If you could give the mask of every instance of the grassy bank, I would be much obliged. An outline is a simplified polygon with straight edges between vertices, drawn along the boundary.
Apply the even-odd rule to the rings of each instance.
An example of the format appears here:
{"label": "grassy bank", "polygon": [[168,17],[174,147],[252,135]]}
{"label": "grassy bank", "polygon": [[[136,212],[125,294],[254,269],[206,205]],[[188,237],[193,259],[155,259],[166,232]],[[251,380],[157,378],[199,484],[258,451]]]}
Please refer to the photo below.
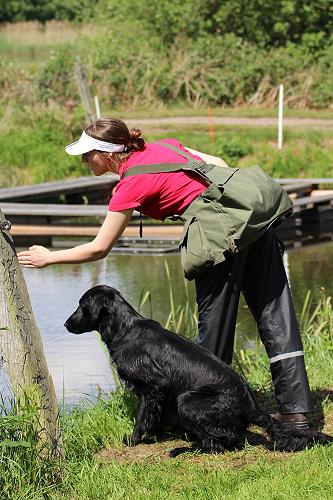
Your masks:
{"label": "grassy bank", "polygon": [[[33,409],[8,417],[0,417],[0,478],[1,498],[8,500],[27,499],[95,499],[212,499],[249,499],[254,497],[264,499],[333,498],[333,492],[330,478],[333,461],[333,447],[318,447],[293,454],[268,451],[265,446],[265,438],[253,428],[244,450],[217,455],[202,455],[190,451],[174,459],[168,459],[167,451],[179,444],[179,437],[171,436],[161,444],[140,445],[134,448],[123,447],[122,440],[124,435],[132,430],[137,400],[120,388],[117,393],[100,399],[97,404],[78,407],[69,411],[64,411],[61,419],[66,453],[66,460],[61,464],[38,460],[35,444],[35,438],[30,424],[33,418]],[[324,415],[326,422],[325,431],[333,433],[333,393],[332,380],[333,364],[332,335],[333,317],[330,300],[323,293],[312,307],[307,297],[301,319],[307,366],[313,395],[317,410],[317,426],[319,416]],[[274,409],[267,357],[261,348],[256,351],[239,351],[234,366],[246,375],[264,408],[270,411]],[[188,318],[193,314],[191,310],[183,311],[173,305],[169,319],[171,323],[182,325],[181,318]]]}
{"label": "grassy bank", "polygon": [[[151,125],[142,129],[145,140],[152,141],[167,137],[176,137],[186,146],[223,157],[231,166],[243,166],[259,165],[274,177],[333,177],[333,141],[331,131],[320,130],[316,131],[286,129],[284,135],[284,145],[282,150],[277,150],[277,128],[229,126],[214,126],[214,142],[212,142],[208,125]],[[64,146],[79,137],[85,121],[79,109],[74,116],[69,116],[57,109],[44,111],[38,107],[33,114],[13,110],[8,116],[4,112],[2,123],[7,122],[7,126],[1,125],[0,146],[2,153],[0,163],[0,185],[4,187],[42,182],[90,174],[82,164],[80,158],[67,156],[64,151]],[[125,120],[132,115],[126,113],[121,115]]]}

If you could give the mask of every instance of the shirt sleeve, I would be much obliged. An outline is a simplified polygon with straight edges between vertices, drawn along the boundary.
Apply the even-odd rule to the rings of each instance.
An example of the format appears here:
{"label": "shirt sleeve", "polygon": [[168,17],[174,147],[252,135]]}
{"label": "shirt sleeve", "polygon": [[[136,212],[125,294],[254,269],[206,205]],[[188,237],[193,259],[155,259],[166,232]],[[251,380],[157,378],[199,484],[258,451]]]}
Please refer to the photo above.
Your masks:
{"label": "shirt sleeve", "polygon": [[120,181],[116,187],[113,195],[110,200],[108,210],[111,211],[120,211],[133,208],[134,209],[139,209],[142,205],[144,201],[148,199],[151,194],[147,189],[147,185],[145,185],[144,179],[145,175],[136,176],[127,178]]}

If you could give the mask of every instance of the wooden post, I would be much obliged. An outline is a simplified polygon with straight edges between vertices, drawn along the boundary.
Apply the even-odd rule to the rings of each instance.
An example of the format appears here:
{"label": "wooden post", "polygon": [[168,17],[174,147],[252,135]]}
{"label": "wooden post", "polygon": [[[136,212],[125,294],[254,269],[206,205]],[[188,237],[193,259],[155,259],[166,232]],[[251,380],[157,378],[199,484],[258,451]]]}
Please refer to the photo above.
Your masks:
{"label": "wooden post", "polygon": [[278,122],[278,149],[282,149],[283,139],[283,100],[284,88],[283,84],[280,84],[279,89],[279,101]]}
{"label": "wooden post", "polygon": [[101,116],[100,109],[99,100],[98,96],[95,96],[94,99],[96,115],[96,119],[99,119]]}
{"label": "wooden post", "polygon": [[85,111],[86,117],[86,124],[89,125],[96,120],[96,113],[95,113],[92,99],[85,72],[83,67],[79,60],[75,63],[75,71],[80,93],[83,106]]}
{"label": "wooden post", "polygon": [[48,454],[56,458],[64,458],[64,452],[59,423],[59,417],[56,397],[52,379],[49,373],[44,353],[41,337],[35,321],[30,300],[22,271],[17,259],[15,250],[11,236],[4,223],[5,219],[0,208],[0,250],[1,254],[0,267],[0,328],[0,357],[17,404],[27,398],[33,401],[39,409],[36,425],[39,433],[42,453],[48,452]]}
{"label": "wooden post", "polygon": [[214,144],[215,142],[215,131],[213,123],[213,117],[212,110],[211,106],[208,106],[208,119],[210,135],[210,140],[211,144]]}

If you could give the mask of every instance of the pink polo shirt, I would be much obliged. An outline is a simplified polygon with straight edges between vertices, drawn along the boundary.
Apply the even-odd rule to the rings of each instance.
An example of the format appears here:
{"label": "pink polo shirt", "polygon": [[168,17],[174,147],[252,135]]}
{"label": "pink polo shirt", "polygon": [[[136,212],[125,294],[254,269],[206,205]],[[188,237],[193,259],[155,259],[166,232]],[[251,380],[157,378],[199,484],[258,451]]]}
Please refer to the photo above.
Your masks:
{"label": "pink polo shirt", "polygon": [[[134,208],[155,219],[162,220],[169,215],[181,214],[196,197],[203,192],[207,185],[203,179],[195,173],[179,171],[180,172],[143,174],[122,178],[124,171],[134,166],[146,164],[171,163],[186,163],[186,159],[177,153],[158,144],[148,143],[143,151],[134,152],[126,162],[120,165],[119,172],[120,180],[109,203],[109,211],[119,211]],[[190,153],[175,139],[166,139],[162,141],[178,147],[194,158],[201,160],[201,158]]]}

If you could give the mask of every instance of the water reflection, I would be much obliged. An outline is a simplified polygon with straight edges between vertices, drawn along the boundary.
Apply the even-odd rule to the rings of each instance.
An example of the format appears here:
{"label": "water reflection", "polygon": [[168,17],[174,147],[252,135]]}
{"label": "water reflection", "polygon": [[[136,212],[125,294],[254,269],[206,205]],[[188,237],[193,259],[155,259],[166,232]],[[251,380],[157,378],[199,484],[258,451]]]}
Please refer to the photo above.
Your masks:
{"label": "water reflection", "polygon": [[[112,254],[103,261],[81,265],[60,265],[40,270],[25,269],[24,272],[37,322],[42,334],[47,362],[54,381],[58,398],[64,398],[67,403],[75,403],[88,394],[96,394],[99,390],[104,391],[112,390],[114,383],[107,355],[97,333],[88,333],[80,335],[69,334],[62,324],[76,308],[79,298],[87,289],[98,284],[107,284],[119,289],[124,296],[134,307],[138,306],[140,295],[144,288],[152,293],[152,308],[154,319],[162,323],[166,321],[170,310],[169,293],[165,270],[165,261],[169,266],[172,278],[175,303],[180,304],[185,301],[184,284],[178,255],[161,256],[125,255]],[[332,270],[333,244],[329,243],[316,247],[309,247],[288,252],[292,291],[297,312],[301,311],[306,293],[309,288],[315,298],[323,285],[329,294],[333,293],[331,274]],[[239,310],[237,330],[238,345],[252,345],[256,336],[256,327],[242,299]],[[190,298],[194,302],[194,287],[192,281],[189,285]],[[147,304],[144,313],[148,317],[151,309]]]}

